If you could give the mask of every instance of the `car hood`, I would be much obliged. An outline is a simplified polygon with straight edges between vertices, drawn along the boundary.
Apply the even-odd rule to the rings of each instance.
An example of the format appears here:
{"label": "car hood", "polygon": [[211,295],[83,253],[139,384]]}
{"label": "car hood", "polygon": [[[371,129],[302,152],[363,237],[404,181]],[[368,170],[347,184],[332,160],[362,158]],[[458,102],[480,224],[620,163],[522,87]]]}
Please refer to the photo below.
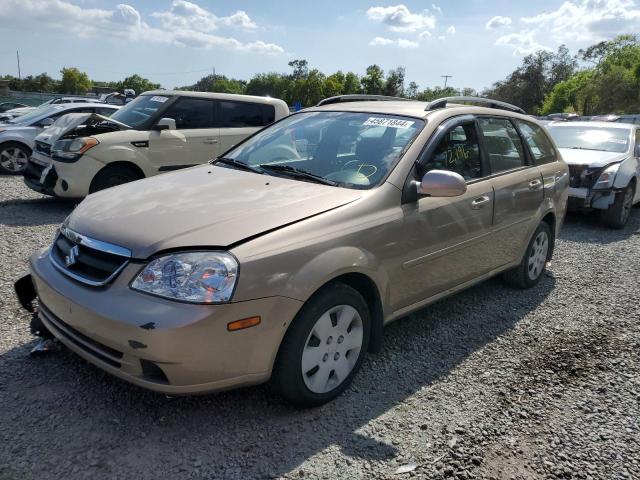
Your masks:
{"label": "car hood", "polygon": [[41,142],[52,145],[64,135],[81,125],[86,125],[90,123],[97,123],[107,121],[115,125],[120,129],[131,129],[128,125],[109,118],[105,116],[93,113],[70,113],[63,116],[37,136],[35,140]]}
{"label": "car hood", "polygon": [[90,195],[76,208],[68,220],[68,227],[79,233],[130,249],[135,258],[146,258],[160,251],[187,247],[226,248],[247,239],[347,204],[361,198],[363,191],[330,186],[208,165],[204,165],[180,171],[161,175],[112,188]]}
{"label": "car hood", "polygon": [[627,158],[630,155],[627,153],[623,153],[600,151],[563,148],[558,148],[561,154],[563,159],[567,164],[574,165],[588,165],[593,168],[602,167],[612,163],[619,162]]}

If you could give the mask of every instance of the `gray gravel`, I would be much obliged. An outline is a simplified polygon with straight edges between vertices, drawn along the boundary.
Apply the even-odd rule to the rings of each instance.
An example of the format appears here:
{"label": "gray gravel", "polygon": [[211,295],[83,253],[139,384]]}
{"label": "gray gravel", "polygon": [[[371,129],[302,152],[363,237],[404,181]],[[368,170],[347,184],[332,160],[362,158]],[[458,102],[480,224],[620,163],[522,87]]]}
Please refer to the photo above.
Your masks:
{"label": "gray gravel", "polygon": [[[74,206],[32,193],[16,177],[0,177],[0,246],[2,253],[0,298],[0,479],[27,479],[288,478],[484,478],[507,479],[567,478],[640,479],[640,277],[640,209],[635,209],[626,230],[612,231],[600,226],[595,216],[570,216],[560,238],[552,268],[539,286],[526,292],[509,289],[496,278],[399,321],[387,328],[383,353],[369,357],[351,389],[335,402],[317,409],[303,411],[290,408],[261,387],[208,396],[173,398],[147,392],[111,377],[65,350],[41,359],[27,356],[35,341],[28,332],[28,316],[20,311],[12,293],[12,281],[24,271],[28,254],[49,244],[55,229]],[[416,465],[409,473],[393,474],[401,466]]]}

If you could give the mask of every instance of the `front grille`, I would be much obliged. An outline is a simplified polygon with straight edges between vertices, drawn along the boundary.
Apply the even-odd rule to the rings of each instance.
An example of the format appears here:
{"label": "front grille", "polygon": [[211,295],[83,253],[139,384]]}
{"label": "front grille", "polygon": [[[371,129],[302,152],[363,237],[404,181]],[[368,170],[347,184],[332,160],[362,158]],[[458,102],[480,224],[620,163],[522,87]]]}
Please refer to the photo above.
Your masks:
{"label": "front grille", "polygon": [[83,334],[66,323],[55,315],[44,305],[40,301],[39,308],[39,312],[45,323],[49,323],[67,340],[85,352],[110,365],[117,368],[121,367],[120,361],[123,357],[123,353],[105,345]]}
{"label": "front grille", "polygon": [[43,142],[37,141],[35,143],[35,149],[37,152],[42,154],[46,156],[50,156],[51,150],[51,146],[48,144]]}
{"label": "front grille", "polygon": [[593,186],[604,169],[604,167],[591,168],[587,165],[569,165],[570,181],[570,187],[577,188],[592,188]]}
{"label": "front grille", "polygon": [[50,250],[50,258],[53,264],[63,273],[80,282],[93,286],[104,286],[115,278],[128,263],[132,252],[122,247],[93,239],[77,233],[63,226],[60,230]]}

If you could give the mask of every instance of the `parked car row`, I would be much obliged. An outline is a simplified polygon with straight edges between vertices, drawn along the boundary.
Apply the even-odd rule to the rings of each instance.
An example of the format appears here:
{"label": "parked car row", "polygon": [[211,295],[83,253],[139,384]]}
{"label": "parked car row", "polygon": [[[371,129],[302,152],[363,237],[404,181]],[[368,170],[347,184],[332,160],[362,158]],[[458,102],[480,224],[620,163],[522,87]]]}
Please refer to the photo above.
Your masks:
{"label": "parked car row", "polygon": [[18,117],[0,124],[0,173],[11,174],[22,174],[25,170],[29,159],[34,149],[35,138],[49,127],[58,119],[69,113],[96,113],[107,116],[118,110],[118,106],[96,103],[58,103],[41,107]]}
{"label": "parked car row", "polygon": [[[572,195],[582,195],[583,206],[616,208],[606,218],[614,227],[621,224],[629,190],[635,193],[637,178],[630,172],[638,130],[621,124],[602,132],[600,124],[550,126],[548,131],[517,107],[488,99],[474,99],[478,106],[460,105],[455,97],[426,103],[414,101],[360,101],[348,95],[290,115],[281,100],[205,93],[157,91],[144,94],[108,118],[92,113],[65,115],[38,137],[29,168],[43,168],[25,179],[32,188],[57,196],[87,196],[61,226],[51,246],[30,257],[30,273],[15,284],[19,300],[29,310],[38,299],[32,330],[53,336],[91,363],[133,384],[172,395],[220,390],[270,381],[288,401],[305,406],[325,404],[347,388],[368,352],[379,350],[385,324],[497,274],[518,288],[533,288],[543,276]],[[574,166],[592,160],[595,150],[613,148],[599,170],[586,169],[596,185],[577,184],[588,175]],[[564,149],[577,155],[569,167],[563,158]]]}

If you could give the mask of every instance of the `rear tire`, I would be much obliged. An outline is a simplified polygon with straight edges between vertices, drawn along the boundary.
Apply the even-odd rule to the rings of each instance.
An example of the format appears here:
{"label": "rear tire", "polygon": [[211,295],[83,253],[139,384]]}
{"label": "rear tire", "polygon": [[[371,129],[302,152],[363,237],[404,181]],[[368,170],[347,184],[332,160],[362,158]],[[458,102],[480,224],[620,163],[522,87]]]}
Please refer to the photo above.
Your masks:
{"label": "rear tire", "polygon": [[112,187],[140,179],[142,177],[134,169],[125,165],[112,165],[104,168],[95,176],[91,183],[89,190],[90,194]]}
{"label": "rear tire", "polygon": [[28,160],[33,152],[26,145],[16,142],[7,142],[0,145],[0,173],[4,174],[17,175],[23,174],[26,169]]}
{"label": "rear tire", "polygon": [[616,193],[616,197],[614,202],[608,209],[601,212],[601,219],[606,226],[615,229],[623,229],[629,218],[633,204],[633,199],[635,195],[635,184],[632,182],[624,189]]}
{"label": "rear tire", "polygon": [[503,277],[508,284],[517,288],[524,289],[531,288],[538,284],[542,277],[546,268],[546,262],[551,258],[553,241],[550,227],[546,222],[542,222],[535,231],[529,243],[524,256],[519,266],[506,272]]}
{"label": "rear tire", "polygon": [[322,289],[307,302],[296,316],[285,336],[279,351],[274,368],[271,384],[285,399],[296,406],[307,407],[317,406],[333,400],[348,387],[361,365],[368,347],[370,335],[370,313],[363,297],[354,289],[342,283],[333,283]]}

